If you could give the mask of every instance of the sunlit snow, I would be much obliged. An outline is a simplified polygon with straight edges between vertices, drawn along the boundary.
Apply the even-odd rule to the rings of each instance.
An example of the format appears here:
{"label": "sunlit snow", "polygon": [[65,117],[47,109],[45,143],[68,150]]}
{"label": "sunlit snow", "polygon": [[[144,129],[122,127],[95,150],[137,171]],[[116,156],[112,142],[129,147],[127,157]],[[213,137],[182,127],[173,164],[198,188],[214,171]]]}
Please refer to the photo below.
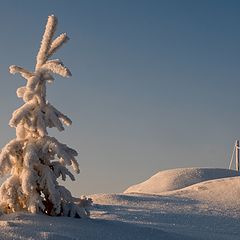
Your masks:
{"label": "sunlit snow", "polygon": [[[164,175],[165,178],[157,180],[153,177],[147,181],[148,185],[152,189],[160,189],[162,184],[166,186],[166,182],[169,189],[175,189],[162,192],[158,194],[155,193],[151,194],[140,193],[136,194],[96,194],[91,196],[94,202],[91,212],[91,219],[79,219],[63,217],[48,217],[48,216],[23,213],[15,213],[1,216],[0,221],[1,239],[5,240],[16,239],[105,239],[137,239],[144,240],[148,239],[179,240],[192,240],[197,239],[210,240],[214,239],[223,240],[238,240],[240,234],[239,221],[240,213],[239,209],[240,205],[240,178],[235,171],[231,171],[222,169],[197,169],[176,169],[160,172],[156,175]],[[169,179],[178,179],[178,188],[176,189],[176,184]]]}

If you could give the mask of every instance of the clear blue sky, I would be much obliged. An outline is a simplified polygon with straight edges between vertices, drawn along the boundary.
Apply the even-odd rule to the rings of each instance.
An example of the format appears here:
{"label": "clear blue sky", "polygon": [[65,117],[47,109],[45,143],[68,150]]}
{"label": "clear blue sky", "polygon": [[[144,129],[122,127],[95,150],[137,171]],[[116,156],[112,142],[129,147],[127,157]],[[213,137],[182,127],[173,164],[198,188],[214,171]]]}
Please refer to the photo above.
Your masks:
{"label": "clear blue sky", "polygon": [[75,195],[105,192],[120,192],[129,186],[147,178],[160,170],[181,167],[228,167],[231,149],[236,138],[240,137],[240,1],[228,0],[165,0],[137,0],[125,1],[110,0],[92,1],[54,0],[48,1],[2,0],[0,11],[0,79],[1,83],[0,94],[0,145],[4,146],[16,133],[7,125],[13,111],[23,103],[15,95],[16,88],[24,84],[24,78],[8,74],[8,66],[14,64],[33,69],[41,38],[48,15],[53,14],[59,18],[58,33],[67,32],[71,40],[56,54],[72,71],[73,77],[68,79],[57,77],[55,83],[48,88],[48,100],[73,120],[73,125],[60,133],[54,130],[49,133],[79,151],[79,161],[82,172],[72,184],[69,179],[67,184]]}

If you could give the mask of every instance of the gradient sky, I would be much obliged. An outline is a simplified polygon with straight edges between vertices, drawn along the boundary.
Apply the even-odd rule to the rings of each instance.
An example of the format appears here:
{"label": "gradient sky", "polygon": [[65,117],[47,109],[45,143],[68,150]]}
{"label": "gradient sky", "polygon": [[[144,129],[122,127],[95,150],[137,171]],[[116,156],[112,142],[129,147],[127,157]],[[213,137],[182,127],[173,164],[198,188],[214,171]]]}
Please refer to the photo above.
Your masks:
{"label": "gradient sky", "polygon": [[23,103],[17,98],[15,92],[18,87],[25,84],[24,78],[8,74],[8,66],[14,64],[25,67],[30,70],[34,69],[35,59],[48,15],[53,14],[57,16],[59,21],[57,33],[67,32],[71,40],[56,55],[69,67],[73,75],[69,80],[57,76],[55,83],[48,88],[48,100],[73,120],[73,125],[60,133],[53,129],[48,133],[79,151],[79,159],[81,174],[77,176],[77,181],[73,183],[69,180],[66,184],[75,195],[107,192],[121,192],[130,185],[140,182],[161,170],[180,167],[212,167],[227,168],[234,142],[240,135],[240,1],[228,0],[164,0],[133,0],[129,1],[105,0],[74,0],[29,1],[25,0],[2,0],[0,11],[0,79],[1,83],[0,92],[0,145],[3,146],[15,136],[15,130],[7,126],[13,111]]}

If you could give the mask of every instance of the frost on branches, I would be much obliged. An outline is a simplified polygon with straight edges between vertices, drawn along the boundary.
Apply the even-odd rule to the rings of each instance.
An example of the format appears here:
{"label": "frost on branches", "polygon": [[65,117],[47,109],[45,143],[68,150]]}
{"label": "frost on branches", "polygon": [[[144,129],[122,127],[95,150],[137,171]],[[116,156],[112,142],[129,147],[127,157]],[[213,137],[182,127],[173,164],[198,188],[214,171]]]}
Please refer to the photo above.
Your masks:
{"label": "frost on branches", "polygon": [[83,197],[76,203],[71,194],[65,187],[58,184],[57,180],[60,176],[64,181],[68,175],[71,180],[75,180],[73,174],[68,170],[66,166],[71,166],[76,173],[79,173],[79,166],[75,158],[78,154],[75,150],[60,142],[53,137],[48,136],[47,128],[55,127],[60,131],[64,130],[63,125],[71,125],[71,120],[49,103],[46,99],[46,83],[54,81],[52,73],[67,77],[71,76],[70,72],[59,59],[48,60],[68,39],[66,32],[53,40],[53,36],[57,25],[57,18],[52,15],[48,19],[39,51],[36,58],[36,65],[34,73],[21,67],[13,65],[9,68],[11,74],[19,73],[22,77],[26,79],[26,85],[17,89],[17,96],[23,99],[24,104],[13,113],[9,125],[16,128],[16,138],[9,142],[2,150],[0,154],[0,176],[11,175],[2,185],[0,189],[0,207],[3,213],[9,213],[19,211],[27,211],[33,213],[43,212],[49,215],[57,216],[85,217],[89,216],[89,208],[91,204],[91,199]]}

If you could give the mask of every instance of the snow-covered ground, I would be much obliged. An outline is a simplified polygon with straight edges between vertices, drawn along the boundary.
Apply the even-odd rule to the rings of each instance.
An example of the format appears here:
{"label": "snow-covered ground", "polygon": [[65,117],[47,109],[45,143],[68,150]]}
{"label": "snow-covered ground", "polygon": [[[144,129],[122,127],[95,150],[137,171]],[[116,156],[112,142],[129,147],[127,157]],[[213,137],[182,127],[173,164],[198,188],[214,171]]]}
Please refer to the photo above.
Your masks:
{"label": "snow-covered ground", "polygon": [[160,194],[164,192],[180,189],[203,181],[235,176],[239,173],[233,170],[222,169],[200,168],[179,168],[177,169],[172,169],[159,172],[147,180],[139,184],[130,187],[123,193],[137,193],[156,194]]}
{"label": "snow-covered ground", "polygon": [[[189,168],[187,169],[178,169],[160,172],[148,180],[144,184],[145,187],[151,187],[152,191],[148,190],[149,194],[145,194],[147,188],[142,188],[143,193],[138,188],[138,194],[96,194],[91,196],[94,202],[91,219],[79,219],[63,217],[52,217],[22,213],[18,213],[0,216],[0,240],[11,239],[67,239],[104,239],[108,240],[117,239],[138,239],[142,240],[149,239],[180,240],[206,239],[231,240],[240,239],[240,178],[235,171],[224,170],[220,169],[199,169]],[[165,177],[156,181],[157,175]],[[128,189],[134,189],[134,187]]]}

